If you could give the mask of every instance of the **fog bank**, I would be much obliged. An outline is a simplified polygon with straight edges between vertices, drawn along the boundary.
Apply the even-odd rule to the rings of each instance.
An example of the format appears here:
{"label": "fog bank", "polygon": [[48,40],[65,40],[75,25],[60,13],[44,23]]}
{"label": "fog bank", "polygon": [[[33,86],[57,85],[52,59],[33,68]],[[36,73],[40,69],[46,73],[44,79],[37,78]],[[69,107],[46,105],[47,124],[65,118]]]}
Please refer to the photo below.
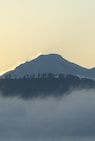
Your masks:
{"label": "fog bank", "polygon": [[5,141],[31,141],[29,140],[38,141],[60,141],[64,139],[66,140],[64,141],[74,140],[83,141],[87,140],[87,139],[91,141],[95,140],[94,135],[95,137],[95,91],[93,90],[85,91],[87,90],[83,90],[79,91],[75,91],[68,95],[63,97],[58,97],[37,98],[30,100],[25,100],[17,98],[4,98],[0,97],[0,140]]}

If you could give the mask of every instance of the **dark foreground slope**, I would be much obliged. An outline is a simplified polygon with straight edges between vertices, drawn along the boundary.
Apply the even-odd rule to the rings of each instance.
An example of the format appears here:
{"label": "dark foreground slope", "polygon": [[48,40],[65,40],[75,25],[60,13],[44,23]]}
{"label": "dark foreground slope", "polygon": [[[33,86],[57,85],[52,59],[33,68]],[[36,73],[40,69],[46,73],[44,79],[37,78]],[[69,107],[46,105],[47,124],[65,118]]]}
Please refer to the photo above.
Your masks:
{"label": "dark foreground slope", "polygon": [[24,98],[31,98],[38,97],[55,96],[61,96],[65,94],[70,92],[75,89],[81,89],[83,88],[88,89],[95,88],[95,81],[88,79],[84,78],[80,79],[79,77],[71,75],[66,75],[68,76],[62,76],[57,78],[53,77],[49,78],[32,78],[14,79],[0,79],[0,90],[2,94],[2,96],[6,97],[9,96],[11,97],[16,96]]}

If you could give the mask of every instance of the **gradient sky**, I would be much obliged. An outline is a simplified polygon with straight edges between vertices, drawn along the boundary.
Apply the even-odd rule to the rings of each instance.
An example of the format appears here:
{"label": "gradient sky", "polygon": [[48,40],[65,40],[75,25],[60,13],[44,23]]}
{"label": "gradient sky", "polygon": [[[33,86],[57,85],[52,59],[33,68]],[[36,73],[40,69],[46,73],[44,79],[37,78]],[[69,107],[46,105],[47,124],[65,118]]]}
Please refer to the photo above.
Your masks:
{"label": "gradient sky", "polygon": [[95,67],[95,11],[95,0],[3,0],[1,1],[0,2],[0,73],[2,73],[10,69],[11,69],[22,62],[28,61],[41,54],[56,53],[60,54],[65,58],[80,65],[88,68]]}

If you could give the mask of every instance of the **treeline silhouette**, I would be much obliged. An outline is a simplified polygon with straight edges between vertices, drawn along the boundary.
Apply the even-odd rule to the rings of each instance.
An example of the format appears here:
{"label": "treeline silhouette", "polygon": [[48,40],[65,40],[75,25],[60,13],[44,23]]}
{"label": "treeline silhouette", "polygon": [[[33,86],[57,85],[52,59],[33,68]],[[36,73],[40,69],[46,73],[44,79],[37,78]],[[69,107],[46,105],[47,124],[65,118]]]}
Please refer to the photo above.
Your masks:
{"label": "treeline silhouette", "polygon": [[80,78],[76,76],[71,75],[67,74],[69,75],[60,74],[57,76],[51,73],[45,74],[47,73],[41,74],[39,73],[35,78],[35,75],[29,76],[30,75],[25,76],[22,78],[17,78],[15,77],[14,79],[10,77],[12,76],[7,76],[3,79],[0,79],[0,89],[2,96],[6,97],[11,96],[9,97],[16,96],[21,97],[26,99],[27,98],[43,97],[50,96],[61,96],[67,93],[69,94],[72,91],[76,89],[88,89],[95,88],[95,81],[90,79],[84,78]]}

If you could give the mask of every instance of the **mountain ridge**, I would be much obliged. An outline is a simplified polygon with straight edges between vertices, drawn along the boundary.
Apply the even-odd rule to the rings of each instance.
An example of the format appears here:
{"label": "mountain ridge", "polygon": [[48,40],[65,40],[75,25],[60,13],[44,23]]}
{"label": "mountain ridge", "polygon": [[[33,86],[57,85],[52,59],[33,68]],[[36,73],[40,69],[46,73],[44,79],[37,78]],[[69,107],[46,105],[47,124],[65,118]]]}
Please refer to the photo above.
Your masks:
{"label": "mountain ridge", "polygon": [[23,77],[28,74],[31,75],[29,74],[37,76],[38,73],[49,73],[49,72],[57,75],[58,74],[69,74],[76,75],[81,77],[85,77],[93,79],[95,79],[95,68],[89,69],[86,68],[71,62],[65,59],[60,55],[58,54],[56,54],[52,53],[54,54],[41,55],[34,59],[30,61],[24,62],[26,63],[21,64],[18,66],[13,70],[6,73],[1,76],[3,78],[5,78],[6,75],[11,75],[12,78],[19,78]]}

